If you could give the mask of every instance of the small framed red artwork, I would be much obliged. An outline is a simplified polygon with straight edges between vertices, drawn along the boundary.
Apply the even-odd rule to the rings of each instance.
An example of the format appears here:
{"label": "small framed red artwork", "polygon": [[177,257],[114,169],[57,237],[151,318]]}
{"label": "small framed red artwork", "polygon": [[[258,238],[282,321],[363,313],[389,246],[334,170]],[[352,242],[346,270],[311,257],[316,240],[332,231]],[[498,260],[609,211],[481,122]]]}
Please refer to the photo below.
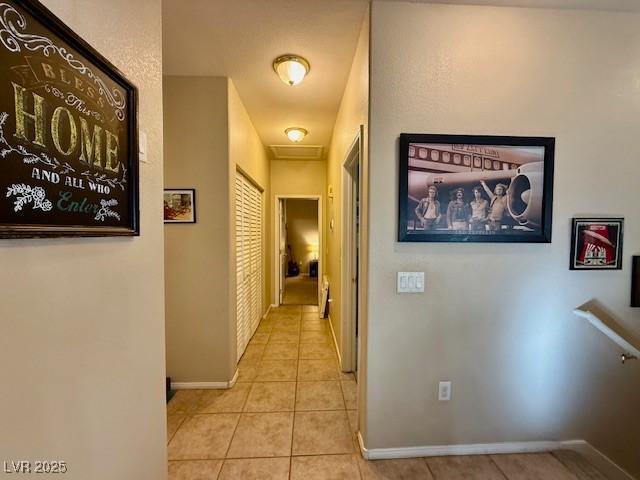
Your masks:
{"label": "small framed red artwork", "polygon": [[622,269],[623,218],[574,218],[572,224],[571,255],[570,270],[618,270]]}

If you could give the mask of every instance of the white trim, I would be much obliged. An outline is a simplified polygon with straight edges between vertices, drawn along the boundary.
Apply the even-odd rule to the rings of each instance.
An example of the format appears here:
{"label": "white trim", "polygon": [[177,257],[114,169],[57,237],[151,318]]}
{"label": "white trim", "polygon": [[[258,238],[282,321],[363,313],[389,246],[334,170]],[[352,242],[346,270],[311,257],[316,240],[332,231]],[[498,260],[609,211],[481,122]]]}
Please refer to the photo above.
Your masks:
{"label": "white trim", "polygon": [[171,382],[171,388],[176,390],[191,389],[228,389],[233,387],[237,381],[239,374],[237,368],[233,377],[230,381],[226,382]]}
{"label": "white trim", "polygon": [[[279,297],[280,281],[280,253],[279,249],[280,233],[280,218],[279,201],[289,199],[305,199],[316,200],[318,205],[318,234],[319,238],[318,253],[318,279],[323,278],[324,257],[323,250],[323,199],[323,195],[314,195],[276,194],[274,197],[274,236],[274,244],[272,247],[274,254],[273,271],[271,272],[273,277],[275,287],[274,294],[275,298],[272,299],[275,307],[280,305]],[[318,306],[320,303],[321,282],[318,281]]]}
{"label": "white trim", "polygon": [[634,478],[610,459],[587,442],[583,440],[552,441],[516,442],[477,444],[465,444],[415,447],[370,449],[365,448],[361,432],[357,432],[357,437],[362,456],[368,460],[390,459],[424,457],[471,455],[504,454],[548,452],[563,449],[578,452],[603,474],[608,480],[634,480]]}
{"label": "white trim", "polygon": [[337,354],[339,362],[340,367],[342,368],[342,359],[341,355],[340,350],[338,347],[338,342],[337,342],[335,333],[330,315],[329,313],[327,320],[328,319],[334,344]]}
{"label": "white trim", "polygon": [[[352,248],[354,243],[353,214],[353,198],[354,192],[352,171],[354,166],[358,166],[359,191],[362,192],[362,157],[364,149],[363,143],[364,135],[364,126],[360,125],[354,139],[348,149],[341,170],[342,205],[341,234],[342,261],[340,270],[341,286],[341,327],[342,336],[341,340],[345,363],[341,364],[344,371],[355,371],[356,362],[355,333],[354,314],[355,310],[353,277],[361,278],[360,271],[354,272],[354,253]],[[357,298],[362,299],[361,289]]]}
{"label": "white trim", "polygon": [[239,375],[239,370],[237,367],[235,373],[229,384],[228,388],[232,388],[236,383],[238,379]]}
{"label": "white trim", "polygon": [[620,335],[610,327],[601,319],[591,311],[583,309],[583,307],[578,307],[572,311],[576,315],[586,319],[597,329],[608,337],[620,347],[624,350],[624,353],[640,357],[640,349],[638,348]]}
{"label": "white trim", "polygon": [[262,319],[266,319],[272,308],[276,308],[277,306],[274,304],[270,304],[267,310],[262,317]]}
{"label": "white trim", "polygon": [[364,441],[362,437],[361,433],[358,429],[357,433],[357,437],[358,443],[362,457],[367,460],[371,459],[370,458],[369,455],[369,451],[364,445]]}

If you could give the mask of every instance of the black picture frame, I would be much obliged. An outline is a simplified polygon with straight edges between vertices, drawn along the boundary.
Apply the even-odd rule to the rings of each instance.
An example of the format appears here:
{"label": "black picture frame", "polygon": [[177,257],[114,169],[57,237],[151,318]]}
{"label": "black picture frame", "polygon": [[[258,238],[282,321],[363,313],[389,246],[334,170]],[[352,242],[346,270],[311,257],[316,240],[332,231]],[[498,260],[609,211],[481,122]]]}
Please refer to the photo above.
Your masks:
{"label": "black picture frame", "polygon": [[187,223],[192,224],[197,222],[196,211],[196,191],[192,188],[186,189],[164,189],[163,198],[164,224]]}
{"label": "black picture frame", "polygon": [[[0,100],[0,238],[79,237],[140,236],[139,189],[138,89],[111,63],[37,0],[5,0],[0,7]],[[24,130],[19,129],[19,117],[24,118]],[[36,104],[43,105],[40,116]],[[23,109],[24,115],[19,114],[18,103]]]}
{"label": "black picture frame", "polygon": [[571,235],[570,270],[622,270],[622,264],[624,225],[624,219],[618,217],[614,218],[608,217],[577,217],[572,219]]}
{"label": "black picture frame", "polygon": [[631,296],[630,307],[640,307],[640,256],[632,256],[632,267],[631,290]]}
{"label": "black picture frame", "polygon": [[[401,133],[399,141],[399,205],[398,242],[447,242],[550,243],[552,234],[552,207],[555,137],[543,137],[473,135],[420,134]],[[443,194],[436,203],[430,196],[435,186],[435,195]],[[431,216],[418,217],[418,209]],[[456,198],[445,199],[455,191]],[[474,190],[478,190],[480,197],[476,199]],[[498,221],[500,209],[504,212]],[[463,190],[460,198],[458,190]]]}

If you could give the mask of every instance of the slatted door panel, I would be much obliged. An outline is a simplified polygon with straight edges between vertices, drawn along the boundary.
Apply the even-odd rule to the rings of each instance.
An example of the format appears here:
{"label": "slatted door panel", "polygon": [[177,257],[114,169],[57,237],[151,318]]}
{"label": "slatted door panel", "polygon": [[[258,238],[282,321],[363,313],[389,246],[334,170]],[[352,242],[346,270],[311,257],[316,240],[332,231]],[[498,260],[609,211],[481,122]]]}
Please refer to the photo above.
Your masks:
{"label": "slatted door panel", "polygon": [[251,319],[252,315],[251,306],[251,281],[253,273],[251,270],[251,220],[252,212],[250,198],[252,185],[243,176],[243,222],[242,226],[243,230],[242,236],[243,240],[242,268],[244,273],[244,280],[243,291],[245,295],[243,300],[244,302],[245,316],[243,317],[242,330],[243,345],[240,354],[243,353],[251,337]]}
{"label": "slatted door panel", "polygon": [[237,345],[238,359],[242,356],[251,337],[255,331],[260,321],[262,310],[262,295],[264,282],[262,268],[262,193],[240,173],[236,173],[236,268],[237,290]]}
{"label": "slatted door panel", "polygon": [[243,191],[244,179],[241,175],[236,174],[235,185],[235,224],[236,232],[235,236],[236,244],[236,274],[237,322],[237,349],[238,359],[242,354],[246,346],[246,339],[245,326],[248,313],[246,310],[246,298],[244,261],[243,261],[246,249],[245,245],[244,236],[245,229],[244,226],[245,219],[244,210],[244,193]]}
{"label": "slatted door panel", "polygon": [[261,306],[261,285],[262,287],[261,276],[262,271],[261,264],[261,247],[262,243],[261,228],[261,196],[259,191],[254,187],[250,194],[251,210],[251,268],[251,279],[250,286],[251,296],[250,300],[251,308],[251,335],[255,331],[260,320]]}

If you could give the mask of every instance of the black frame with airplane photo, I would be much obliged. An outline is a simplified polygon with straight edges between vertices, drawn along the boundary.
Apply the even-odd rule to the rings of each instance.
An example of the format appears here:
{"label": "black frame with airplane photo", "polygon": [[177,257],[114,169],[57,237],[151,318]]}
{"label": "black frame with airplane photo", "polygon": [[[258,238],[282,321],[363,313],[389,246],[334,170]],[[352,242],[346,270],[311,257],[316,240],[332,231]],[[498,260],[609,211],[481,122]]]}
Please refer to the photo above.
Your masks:
{"label": "black frame with airplane photo", "polygon": [[632,268],[631,291],[631,296],[630,307],[640,307],[640,256],[632,256]]}
{"label": "black frame with airplane photo", "polygon": [[413,134],[402,133],[399,144],[399,205],[398,242],[508,242],[551,243],[553,180],[555,137],[483,136],[467,135]]}
{"label": "black frame with airplane photo", "polygon": [[599,218],[572,218],[572,224],[570,270],[622,270],[622,263],[623,231],[624,218],[601,217]]}

